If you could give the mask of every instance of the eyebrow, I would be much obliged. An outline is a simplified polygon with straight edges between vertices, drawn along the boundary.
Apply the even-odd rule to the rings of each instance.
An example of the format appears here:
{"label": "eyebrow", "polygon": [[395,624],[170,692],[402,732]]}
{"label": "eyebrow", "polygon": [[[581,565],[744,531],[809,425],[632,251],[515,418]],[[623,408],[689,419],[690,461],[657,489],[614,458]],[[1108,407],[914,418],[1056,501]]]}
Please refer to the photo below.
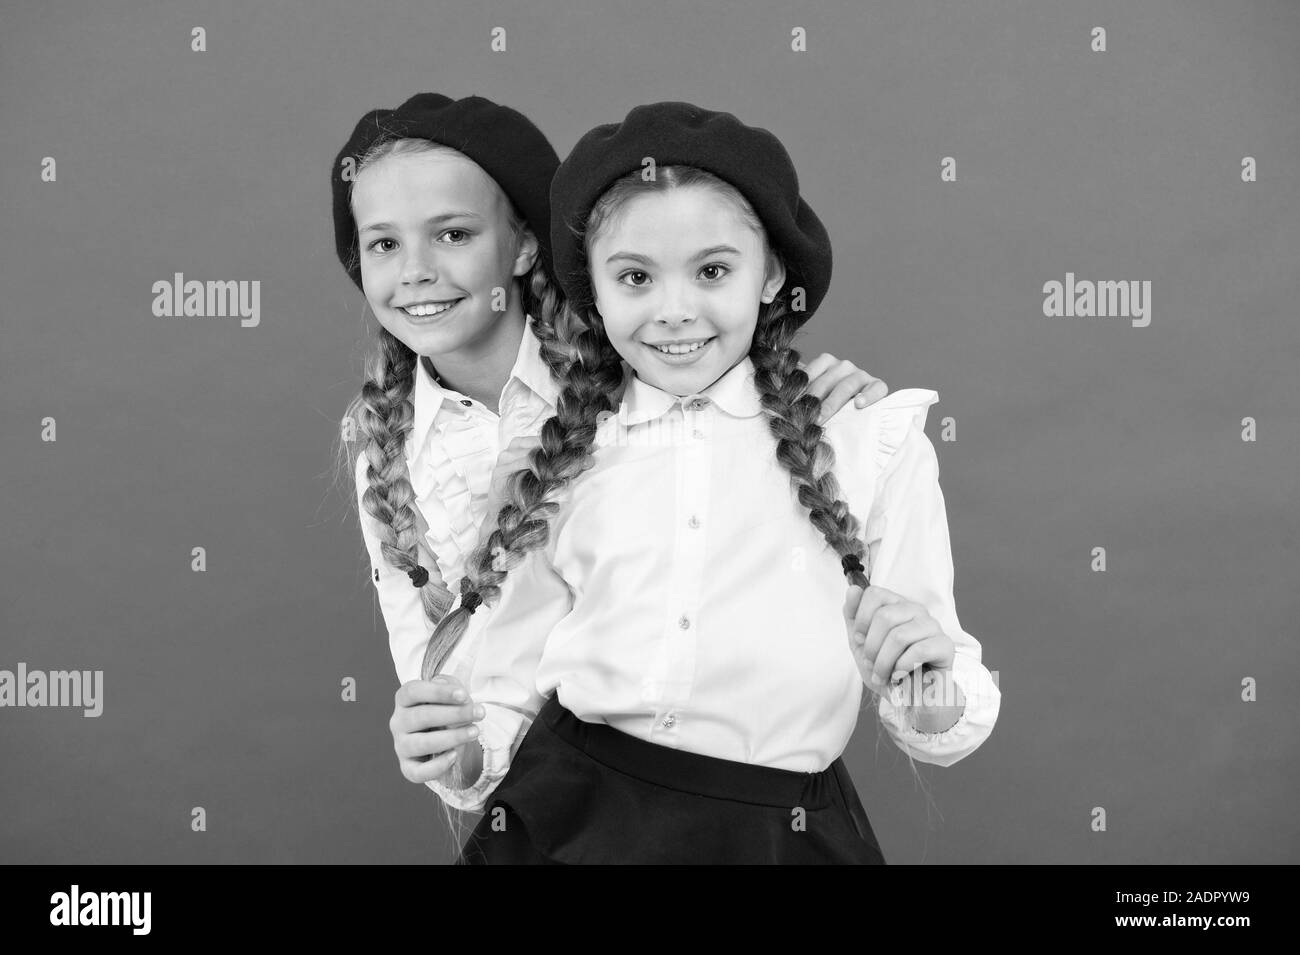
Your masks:
{"label": "eyebrow", "polygon": [[[475,213],[466,211],[456,211],[429,218],[424,224],[430,225],[456,219],[470,219],[481,220],[482,217]],[[359,234],[371,231],[396,230],[396,228],[392,223],[386,222],[370,223],[359,230]]]}
{"label": "eyebrow", "polygon": [[[713,246],[703,250],[694,256],[690,261],[696,261],[716,255],[727,254],[738,256],[742,254],[739,250],[731,246],[723,244]],[[649,257],[626,251],[621,251],[613,254],[607,258],[606,265],[618,259],[623,259],[654,266],[654,260]]]}

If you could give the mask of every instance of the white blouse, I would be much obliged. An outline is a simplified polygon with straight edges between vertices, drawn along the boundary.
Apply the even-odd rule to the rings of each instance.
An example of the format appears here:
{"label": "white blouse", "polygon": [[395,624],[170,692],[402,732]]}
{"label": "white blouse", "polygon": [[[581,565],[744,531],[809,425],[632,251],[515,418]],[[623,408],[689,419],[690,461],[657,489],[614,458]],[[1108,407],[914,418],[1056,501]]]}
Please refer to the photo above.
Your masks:
{"label": "white blouse", "polygon": [[[865,686],[851,654],[842,613],[847,586],[838,556],[814,527],[793,493],[789,474],[779,463],[747,358],[698,396],[675,397],[633,377],[618,412],[598,429],[594,467],[574,481],[552,523],[548,547],[531,553],[509,574],[495,607],[480,606],[450,664],[470,674],[469,693],[488,713],[480,723],[483,775],[466,790],[429,783],[452,806],[483,809],[545,699],[553,693],[581,720],[604,723],[651,743],[731,760],[803,772],[823,771],[844,751],[857,723]],[[965,712],[951,729],[929,735],[911,727],[897,703],[881,699],[879,715],[894,742],[917,759],[946,767],[972,752],[990,735],[1000,707],[1000,690],[981,661],[981,644],[961,627],[954,608],[951,548],[935,450],[922,430],[934,391],[907,388],[862,409],[847,406],[825,426],[844,500],[863,522],[872,582],[924,605],[957,646],[953,675],[967,699]]]}
{"label": "white blouse", "polygon": [[[468,558],[477,544],[487,505],[492,472],[501,451],[520,435],[535,435],[553,413],[559,390],[542,358],[529,321],[525,325],[518,357],[501,395],[498,415],[473,399],[437,384],[420,362],[417,366],[413,397],[414,419],[404,450],[416,503],[417,523],[422,532],[420,562],[432,572],[436,568],[449,588],[456,592]],[[371,576],[389,635],[390,649],[400,684],[420,678],[422,658],[433,629],[408,575],[392,566],[380,553],[380,528],[361,503],[367,486],[365,455],[357,456],[355,487],[363,536],[371,565]],[[467,684],[468,672],[456,674]]]}

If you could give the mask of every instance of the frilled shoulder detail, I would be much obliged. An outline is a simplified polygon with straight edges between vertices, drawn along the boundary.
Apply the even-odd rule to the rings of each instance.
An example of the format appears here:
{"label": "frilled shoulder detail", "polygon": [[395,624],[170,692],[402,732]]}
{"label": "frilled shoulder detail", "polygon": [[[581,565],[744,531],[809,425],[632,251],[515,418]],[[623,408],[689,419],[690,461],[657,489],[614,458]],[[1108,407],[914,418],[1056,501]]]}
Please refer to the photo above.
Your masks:
{"label": "frilled shoulder detail", "polygon": [[910,388],[892,393],[862,410],[868,416],[870,437],[873,443],[871,452],[878,474],[884,472],[907,437],[911,424],[915,422],[919,430],[924,430],[929,407],[939,401],[938,393],[928,389]]}
{"label": "frilled shoulder detail", "polygon": [[900,450],[906,442],[913,423],[923,432],[930,406],[940,400],[937,391],[913,388],[899,390],[859,410],[851,401],[834,414],[824,427],[824,435],[834,452],[836,474],[852,510],[862,520],[877,506],[879,493],[886,483],[885,478],[887,470],[898,465]]}

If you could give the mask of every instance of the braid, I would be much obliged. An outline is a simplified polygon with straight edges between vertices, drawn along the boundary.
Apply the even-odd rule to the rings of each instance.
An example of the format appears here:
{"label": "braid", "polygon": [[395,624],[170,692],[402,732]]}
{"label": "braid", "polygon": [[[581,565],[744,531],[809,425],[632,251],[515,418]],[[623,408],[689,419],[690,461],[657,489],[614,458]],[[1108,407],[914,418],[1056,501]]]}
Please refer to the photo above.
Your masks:
{"label": "braid", "polygon": [[467,561],[466,575],[460,582],[462,605],[442,619],[431,639],[422,670],[425,680],[439,670],[466,630],[470,613],[479,602],[494,602],[509,571],[519,564],[528,552],[544,547],[549,539],[549,519],[559,510],[558,495],[575,479],[594,464],[592,452],[601,413],[611,411],[623,376],[621,357],[609,342],[594,308],[579,314],[564,304],[555,318],[569,344],[567,349],[557,341],[553,354],[565,372],[555,414],[541,426],[540,445],[531,452],[528,466],[513,473],[506,484],[506,501],[497,516],[496,528]]}
{"label": "braid", "polygon": [[821,401],[806,391],[808,376],[798,366],[800,354],[790,346],[796,327],[783,301],[777,299],[762,317],[749,355],[756,369],[755,380],[764,409],[770,413],[769,428],[777,441],[776,458],[790,472],[799,503],[808,508],[810,520],[840,557],[849,583],[866,588],[869,574],[861,563],[866,551],[859,535],[860,523],[840,496],[840,490],[832,470],[834,455],[831,447],[823,438],[823,428],[815,422],[821,410]]}
{"label": "braid", "polygon": [[[391,565],[408,574],[422,570],[427,574],[427,581],[419,587],[423,609],[435,629],[455,600],[435,566],[422,567],[417,544],[419,536],[413,492],[406,463],[405,443],[414,421],[412,394],[418,356],[382,326],[378,332],[379,347],[361,391],[349,412],[366,440],[362,452],[368,460],[366,479],[369,485],[361,501],[382,530],[381,552]],[[556,334],[557,316],[564,311],[564,296],[539,263],[523,278],[521,300],[526,312],[534,317],[533,327],[553,376],[561,379],[576,354],[576,348],[566,347]],[[438,657],[438,670],[452,647]]]}
{"label": "braid", "polygon": [[[821,400],[804,392],[808,382],[807,374],[797,367],[800,356],[790,345],[795,331],[783,300],[777,299],[760,318],[750,355],[756,369],[755,380],[764,408],[770,413],[769,426],[777,441],[777,459],[791,474],[799,502],[809,509],[810,520],[839,555],[850,585],[867,588],[871,569],[863,567],[862,560],[870,561],[859,535],[860,523],[842,499],[832,468],[834,460],[833,448],[823,440],[823,428],[815,423],[821,409]],[[915,778],[925,787],[910,750],[903,749]]]}
{"label": "braid", "polygon": [[[385,329],[381,329],[378,337],[379,347],[372,360],[359,397],[354,404],[357,426],[365,440],[362,452],[367,461],[365,478],[368,485],[362,497],[362,504],[377,523],[383,535],[380,544],[381,553],[391,566],[409,574],[421,568],[418,546],[419,535],[414,498],[405,456],[405,444],[414,422],[412,394],[417,355]],[[427,580],[419,589],[423,609],[432,623],[437,624],[454,600],[434,566],[427,570]]]}
{"label": "braid", "polygon": [[541,357],[548,366],[555,381],[563,383],[569,367],[578,354],[572,339],[576,334],[569,326],[563,293],[551,279],[544,268],[539,265],[534,268],[528,282],[523,284],[522,299],[525,311],[533,317],[533,331],[539,342]]}

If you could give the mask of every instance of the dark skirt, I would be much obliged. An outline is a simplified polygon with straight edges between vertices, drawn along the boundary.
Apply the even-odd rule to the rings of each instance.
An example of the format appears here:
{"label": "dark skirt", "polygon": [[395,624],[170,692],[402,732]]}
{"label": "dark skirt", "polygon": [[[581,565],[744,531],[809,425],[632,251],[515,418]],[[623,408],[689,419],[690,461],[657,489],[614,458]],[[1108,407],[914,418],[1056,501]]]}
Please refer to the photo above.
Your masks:
{"label": "dark skirt", "polygon": [[533,722],[505,776],[484,807],[484,814],[463,848],[456,864],[886,864],[847,769],[839,757],[823,772],[803,773],[714,758],[646,742],[604,724],[584,722],[551,697]]}

